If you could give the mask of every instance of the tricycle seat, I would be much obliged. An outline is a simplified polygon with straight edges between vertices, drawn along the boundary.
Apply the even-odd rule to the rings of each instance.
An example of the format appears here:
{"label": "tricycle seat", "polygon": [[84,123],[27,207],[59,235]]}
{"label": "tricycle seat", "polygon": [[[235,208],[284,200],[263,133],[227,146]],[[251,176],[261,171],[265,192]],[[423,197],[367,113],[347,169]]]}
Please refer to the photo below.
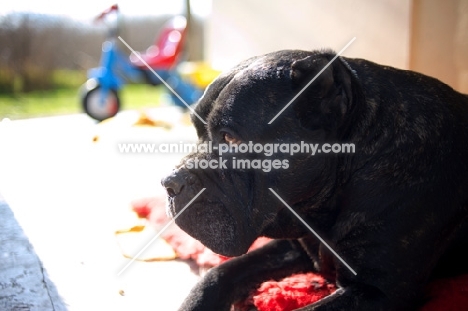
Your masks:
{"label": "tricycle seat", "polygon": [[154,45],[150,46],[145,52],[140,54],[143,61],[138,57],[132,54],[130,57],[132,64],[141,69],[148,69],[146,65],[147,63],[152,69],[161,70],[169,70],[176,64],[182,50],[183,41],[184,41],[186,27],[187,23],[185,17],[181,16],[176,16],[168,21],[164,26]]}

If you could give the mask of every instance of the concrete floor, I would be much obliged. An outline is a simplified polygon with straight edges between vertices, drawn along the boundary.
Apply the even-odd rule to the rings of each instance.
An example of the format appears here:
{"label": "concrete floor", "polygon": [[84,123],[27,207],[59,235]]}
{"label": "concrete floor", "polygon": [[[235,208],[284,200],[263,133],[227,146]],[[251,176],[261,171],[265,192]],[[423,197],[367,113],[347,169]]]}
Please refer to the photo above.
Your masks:
{"label": "concrete floor", "polygon": [[[176,108],[159,108],[149,112],[153,118],[167,121],[174,125],[171,131],[153,127],[131,127],[139,115],[135,112],[123,112],[112,121],[99,125],[84,115],[78,115],[5,122],[0,122],[0,192],[13,211],[15,217],[29,239],[68,310],[90,311],[95,310],[159,310],[168,311],[175,310],[198,279],[186,262],[179,261],[157,262],[135,262],[118,277],[117,273],[129,262],[122,255],[114,236],[115,230],[124,229],[135,224],[136,220],[130,210],[129,203],[133,200],[163,192],[159,179],[178,162],[182,154],[123,154],[118,152],[117,144],[123,142],[145,142],[149,143],[191,141],[195,139],[195,132]],[[93,142],[94,136],[99,136],[99,141]]]}

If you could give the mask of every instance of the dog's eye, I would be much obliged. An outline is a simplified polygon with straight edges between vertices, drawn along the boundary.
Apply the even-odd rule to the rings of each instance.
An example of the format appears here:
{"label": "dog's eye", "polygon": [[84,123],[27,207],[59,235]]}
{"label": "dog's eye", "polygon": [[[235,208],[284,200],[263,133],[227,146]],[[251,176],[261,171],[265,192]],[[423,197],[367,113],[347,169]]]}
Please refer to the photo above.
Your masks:
{"label": "dog's eye", "polygon": [[223,135],[223,140],[228,143],[236,145],[241,143],[241,140],[238,139],[232,136],[231,134],[224,132]]}

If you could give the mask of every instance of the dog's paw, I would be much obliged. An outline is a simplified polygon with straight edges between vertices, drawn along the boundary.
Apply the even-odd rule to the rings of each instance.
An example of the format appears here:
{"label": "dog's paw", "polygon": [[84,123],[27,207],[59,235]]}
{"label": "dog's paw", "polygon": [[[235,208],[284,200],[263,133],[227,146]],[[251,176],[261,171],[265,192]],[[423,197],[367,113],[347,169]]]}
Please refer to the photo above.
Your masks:
{"label": "dog's paw", "polygon": [[181,306],[178,311],[204,311],[208,310],[227,311],[231,311],[231,302],[230,295],[231,291],[226,286],[227,283],[223,283],[222,273],[219,273],[220,271],[219,267],[210,269],[203,278],[192,290]]}

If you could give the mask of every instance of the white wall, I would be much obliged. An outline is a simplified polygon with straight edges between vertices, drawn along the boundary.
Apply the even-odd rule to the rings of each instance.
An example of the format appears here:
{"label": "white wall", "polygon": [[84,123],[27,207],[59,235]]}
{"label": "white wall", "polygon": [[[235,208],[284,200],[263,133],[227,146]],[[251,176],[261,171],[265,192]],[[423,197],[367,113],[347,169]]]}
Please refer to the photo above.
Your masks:
{"label": "white wall", "polygon": [[409,60],[411,0],[219,0],[212,0],[212,15],[208,20],[205,53],[207,60],[218,68],[225,69],[248,57],[283,49],[298,49],[311,50],[323,48],[330,48],[338,52],[355,36],[357,40],[344,52],[344,56],[364,58],[377,62],[403,68],[408,68]]}

